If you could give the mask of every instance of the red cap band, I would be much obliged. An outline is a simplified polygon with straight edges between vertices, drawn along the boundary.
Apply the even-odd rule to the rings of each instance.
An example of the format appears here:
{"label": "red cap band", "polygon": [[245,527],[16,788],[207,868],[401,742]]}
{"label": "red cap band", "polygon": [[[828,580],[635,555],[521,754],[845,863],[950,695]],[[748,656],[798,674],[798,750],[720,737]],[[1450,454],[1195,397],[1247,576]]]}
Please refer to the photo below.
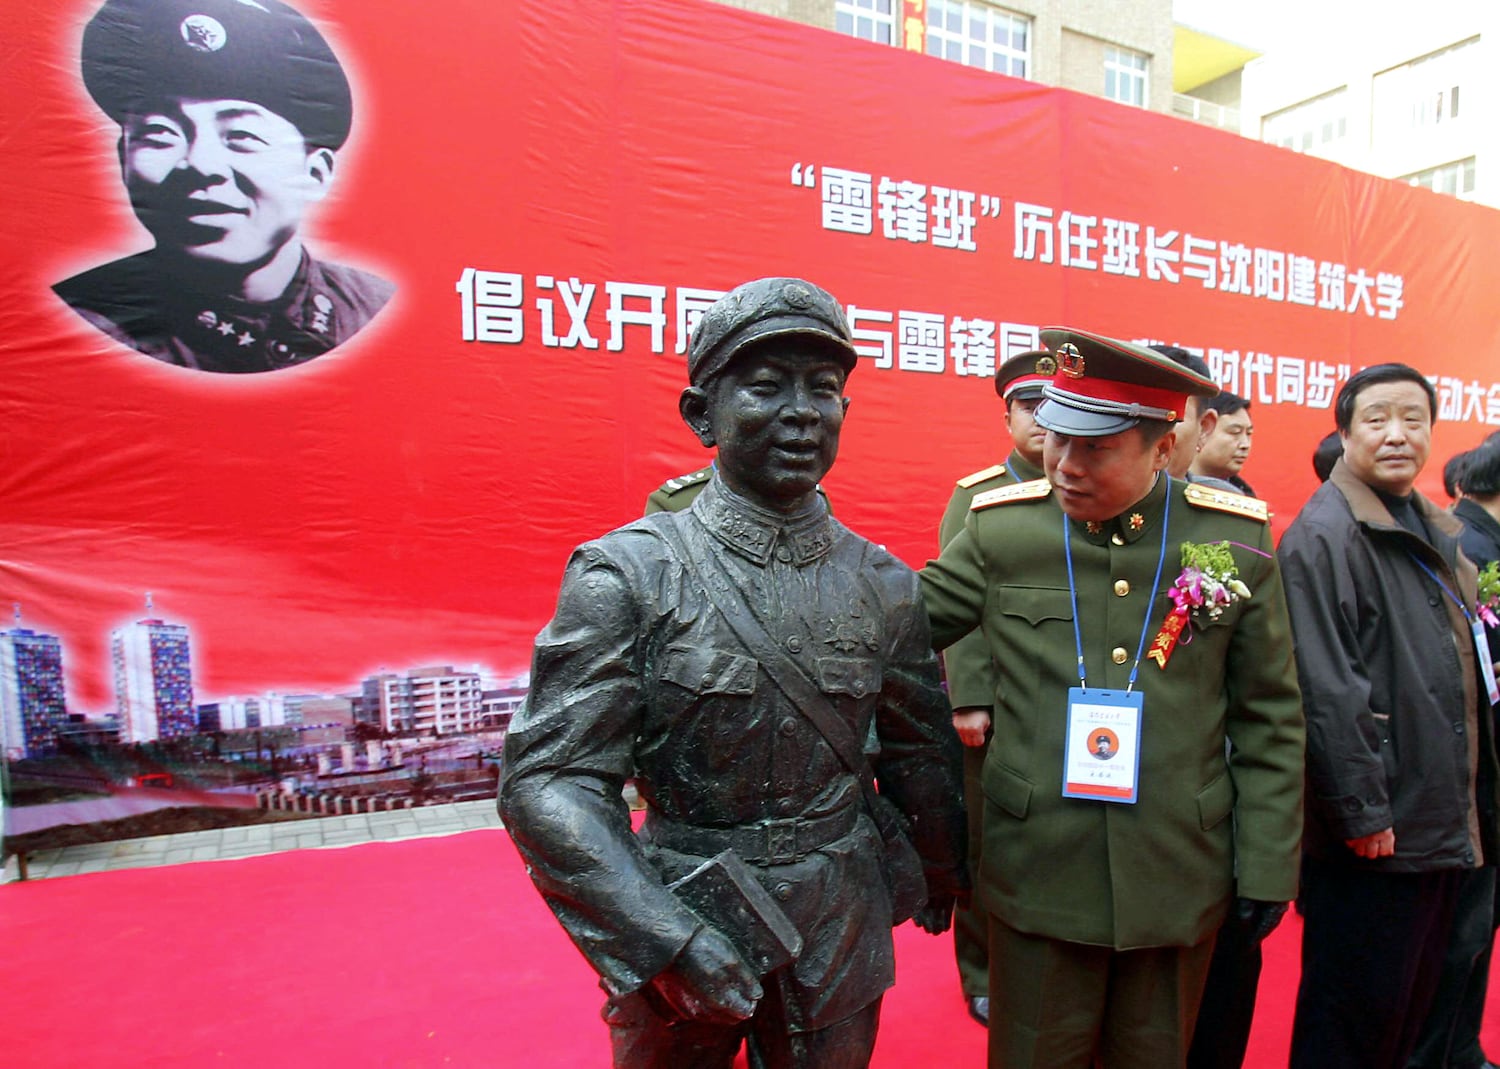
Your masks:
{"label": "red cap band", "polygon": [[1095,400],[1126,405],[1134,404],[1168,411],[1175,423],[1185,413],[1187,396],[1185,391],[1149,387],[1120,381],[1086,376],[1074,377],[1062,369],[1051,380],[1051,385],[1060,390]]}

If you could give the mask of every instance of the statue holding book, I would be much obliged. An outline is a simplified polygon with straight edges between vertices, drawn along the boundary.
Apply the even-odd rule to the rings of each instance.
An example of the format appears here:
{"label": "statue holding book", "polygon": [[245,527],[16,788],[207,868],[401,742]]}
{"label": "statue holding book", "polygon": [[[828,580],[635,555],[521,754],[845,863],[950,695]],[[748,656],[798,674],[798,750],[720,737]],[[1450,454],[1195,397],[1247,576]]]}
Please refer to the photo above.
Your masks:
{"label": "statue holding book", "polygon": [[[842,308],[827,292],[803,280],[779,278],[746,282],[707,310],[692,337],[680,414],[704,447],[718,448],[714,477],[688,510],[651,515],[578,547],[567,565],[555,616],[536,640],[529,697],[507,740],[500,813],[540,892],[602,980],[616,1067],[729,1067],[744,1042],[753,1066],[858,1069],[871,1059],[883,993],[895,981],[891,927],[910,917],[934,935],[946,929],[955,900],[966,893],[960,756],[912,570],[832,518],[816,491],[835,458],[848,401],[843,387],[857,360]],[[632,776],[647,813],[637,835],[620,792]]]}

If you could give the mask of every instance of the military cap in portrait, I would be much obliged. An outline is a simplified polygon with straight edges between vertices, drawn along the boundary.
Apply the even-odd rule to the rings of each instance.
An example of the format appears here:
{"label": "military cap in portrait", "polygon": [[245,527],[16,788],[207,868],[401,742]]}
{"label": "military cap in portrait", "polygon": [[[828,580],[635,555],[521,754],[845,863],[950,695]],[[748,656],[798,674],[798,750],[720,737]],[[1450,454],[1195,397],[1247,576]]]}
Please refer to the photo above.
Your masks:
{"label": "military cap in portrait", "polygon": [[107,0],[86,26],[82,44],[82,74],[87,91],[109,117],[119,123],[172,97],[208,100],[245,100],[270,110],[294,123],[310,146],[337,150],[348,137],[352,115],[351,91],[345,72],[327,41],[304,15],[277,0]]}

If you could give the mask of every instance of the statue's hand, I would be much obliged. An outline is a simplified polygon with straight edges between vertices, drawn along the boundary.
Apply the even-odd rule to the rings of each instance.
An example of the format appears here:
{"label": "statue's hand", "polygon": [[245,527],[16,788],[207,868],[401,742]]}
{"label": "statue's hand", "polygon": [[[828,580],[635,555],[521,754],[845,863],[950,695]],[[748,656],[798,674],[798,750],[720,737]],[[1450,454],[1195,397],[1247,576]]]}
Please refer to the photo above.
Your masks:
{"label": "statue's hand", "polygon": [[938,935],[948,930],[950,926],[955,902],[954,896],[949,895],[930,896],[926,905],[915,913],[913,920],[918,927],[929,934]]}
{"label": "statue's hand", "polygon": [[751,1017],[763,993],[757,978],[727,939],[714,929],[704,926],[696,932],[670,966],[650,982],[656,992],[679,1018],[719,1024],[733,1024]]}

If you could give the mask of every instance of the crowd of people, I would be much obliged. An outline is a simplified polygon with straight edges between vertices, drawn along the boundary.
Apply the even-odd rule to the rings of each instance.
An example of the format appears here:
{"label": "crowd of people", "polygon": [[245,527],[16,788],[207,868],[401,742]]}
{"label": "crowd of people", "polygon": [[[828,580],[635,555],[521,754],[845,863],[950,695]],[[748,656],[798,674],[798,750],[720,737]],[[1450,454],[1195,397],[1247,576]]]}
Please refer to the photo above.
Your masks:
{"label": "crowd of people", "polygon": [[[909,917],[934,935],[953,925],[960,986],[970,1014],[987,1026],[990,1066],[1125,1069],[1241,1066],[1258,990],[1261,945],[1294,901],[1303,915],[1303,962],[1290,1059],[1294,1067],[1476,1067],[1497,893],[1495,682],[1479,568],[1500,558],[1500,444],[1487,442],[1452,465],[1455,507],[1444,510],[1415,489],[1429,457],[1438,399],[1419,370],[1392,362],[1358,370],[1337,395],[1334,432],[1313,453],[1321,484],[1275,544],[1268,509],[1243,479],[1253,434],[1249,401],[1219,391],[1199,356],[1167,345],[1147,348],[1075,328],[1042,331],[1043,348],[1008,359],[994,377],[1011,451],[1001,462],[958,479],[938,529],[939,555],[917,573],[839,524],[819,482],[834,463],[856,354],[840,304],[804,280],[764,278],[737,288],[707,311],[692,337],[680,414],[714,461],[653,493],[643,518],[574,551],[553,620],[538,638],[530,697],[508,738],[500,809],[541,893],[602,979],[616,1066],[729,1066],[743,1044],[753,1066],[867,1066],[884,991],[895,981],[889,927]],[[619,792],[632,778],[647,812],[635,833]]]}

